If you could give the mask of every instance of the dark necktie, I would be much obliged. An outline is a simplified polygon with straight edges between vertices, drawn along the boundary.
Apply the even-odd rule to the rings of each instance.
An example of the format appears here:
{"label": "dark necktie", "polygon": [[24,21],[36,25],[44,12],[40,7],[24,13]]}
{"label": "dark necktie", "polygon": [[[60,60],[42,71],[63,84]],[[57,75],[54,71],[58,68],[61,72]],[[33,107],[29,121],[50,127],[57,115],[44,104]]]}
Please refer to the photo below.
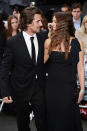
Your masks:
{"label": "dark necktie", "polygon": [[35,52],[34,40],[33,42],[34,38],[35,37],[30,37],[31,42],[31,46],[32,56],[32,60],[35,65],[36,61],[36,58],[35,55],[36,57]]}

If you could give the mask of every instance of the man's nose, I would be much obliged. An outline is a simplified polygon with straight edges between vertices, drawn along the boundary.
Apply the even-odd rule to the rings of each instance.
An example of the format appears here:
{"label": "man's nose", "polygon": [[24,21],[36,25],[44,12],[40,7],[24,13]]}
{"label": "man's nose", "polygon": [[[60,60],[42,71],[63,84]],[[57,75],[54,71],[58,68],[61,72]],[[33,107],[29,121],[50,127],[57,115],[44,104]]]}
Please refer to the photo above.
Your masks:
{"label": "man's nose", "polygon": [[41,21],[40,22],[40,26],[42,26],[43,25]]}

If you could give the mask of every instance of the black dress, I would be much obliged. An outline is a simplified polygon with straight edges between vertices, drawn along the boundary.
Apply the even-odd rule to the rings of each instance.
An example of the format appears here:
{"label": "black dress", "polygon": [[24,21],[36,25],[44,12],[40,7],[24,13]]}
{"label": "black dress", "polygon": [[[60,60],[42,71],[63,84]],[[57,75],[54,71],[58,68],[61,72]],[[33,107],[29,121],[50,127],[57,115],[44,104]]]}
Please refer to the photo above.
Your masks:
{"label": "black dress", "polygon": [[76,38],[72,40],[71,45],[71,49],[69,53],[68,54],[68,58],[66,61],[65,56],[65,52],[52,51],[50,55],[50,57],[48,67],[48,76],[46,82],[46,95],[47,113],[48,131],[82,131],[82,129],[80,121],[80,114],[78,106],[75,101],[74,98],[74,91],[75,91],[77,86],[76,83],[76,82],[77,64],[79,60],[79,51],[81,51],[80,46],[80,45],[77,39]]}

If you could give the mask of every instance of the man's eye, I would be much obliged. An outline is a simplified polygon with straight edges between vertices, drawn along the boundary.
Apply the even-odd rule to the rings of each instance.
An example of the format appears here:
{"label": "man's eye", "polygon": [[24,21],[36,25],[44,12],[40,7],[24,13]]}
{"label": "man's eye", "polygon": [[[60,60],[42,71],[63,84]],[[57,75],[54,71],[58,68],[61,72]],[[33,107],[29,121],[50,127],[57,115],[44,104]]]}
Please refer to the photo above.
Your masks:
{"label": "man's eye", "polygon": [[40,22],[36,20],[35,22]]}

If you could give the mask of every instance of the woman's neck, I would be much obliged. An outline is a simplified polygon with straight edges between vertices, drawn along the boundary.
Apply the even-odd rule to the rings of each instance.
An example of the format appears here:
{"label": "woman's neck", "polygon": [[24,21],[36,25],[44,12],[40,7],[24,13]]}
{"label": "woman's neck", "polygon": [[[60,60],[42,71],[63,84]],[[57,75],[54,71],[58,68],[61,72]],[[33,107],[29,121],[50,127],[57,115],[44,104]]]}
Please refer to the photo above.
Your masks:
{"label": "woman's neck", "polygon": [[16,30],[12,32],[12,36],[14,36],[18,33],[17,32]]}

